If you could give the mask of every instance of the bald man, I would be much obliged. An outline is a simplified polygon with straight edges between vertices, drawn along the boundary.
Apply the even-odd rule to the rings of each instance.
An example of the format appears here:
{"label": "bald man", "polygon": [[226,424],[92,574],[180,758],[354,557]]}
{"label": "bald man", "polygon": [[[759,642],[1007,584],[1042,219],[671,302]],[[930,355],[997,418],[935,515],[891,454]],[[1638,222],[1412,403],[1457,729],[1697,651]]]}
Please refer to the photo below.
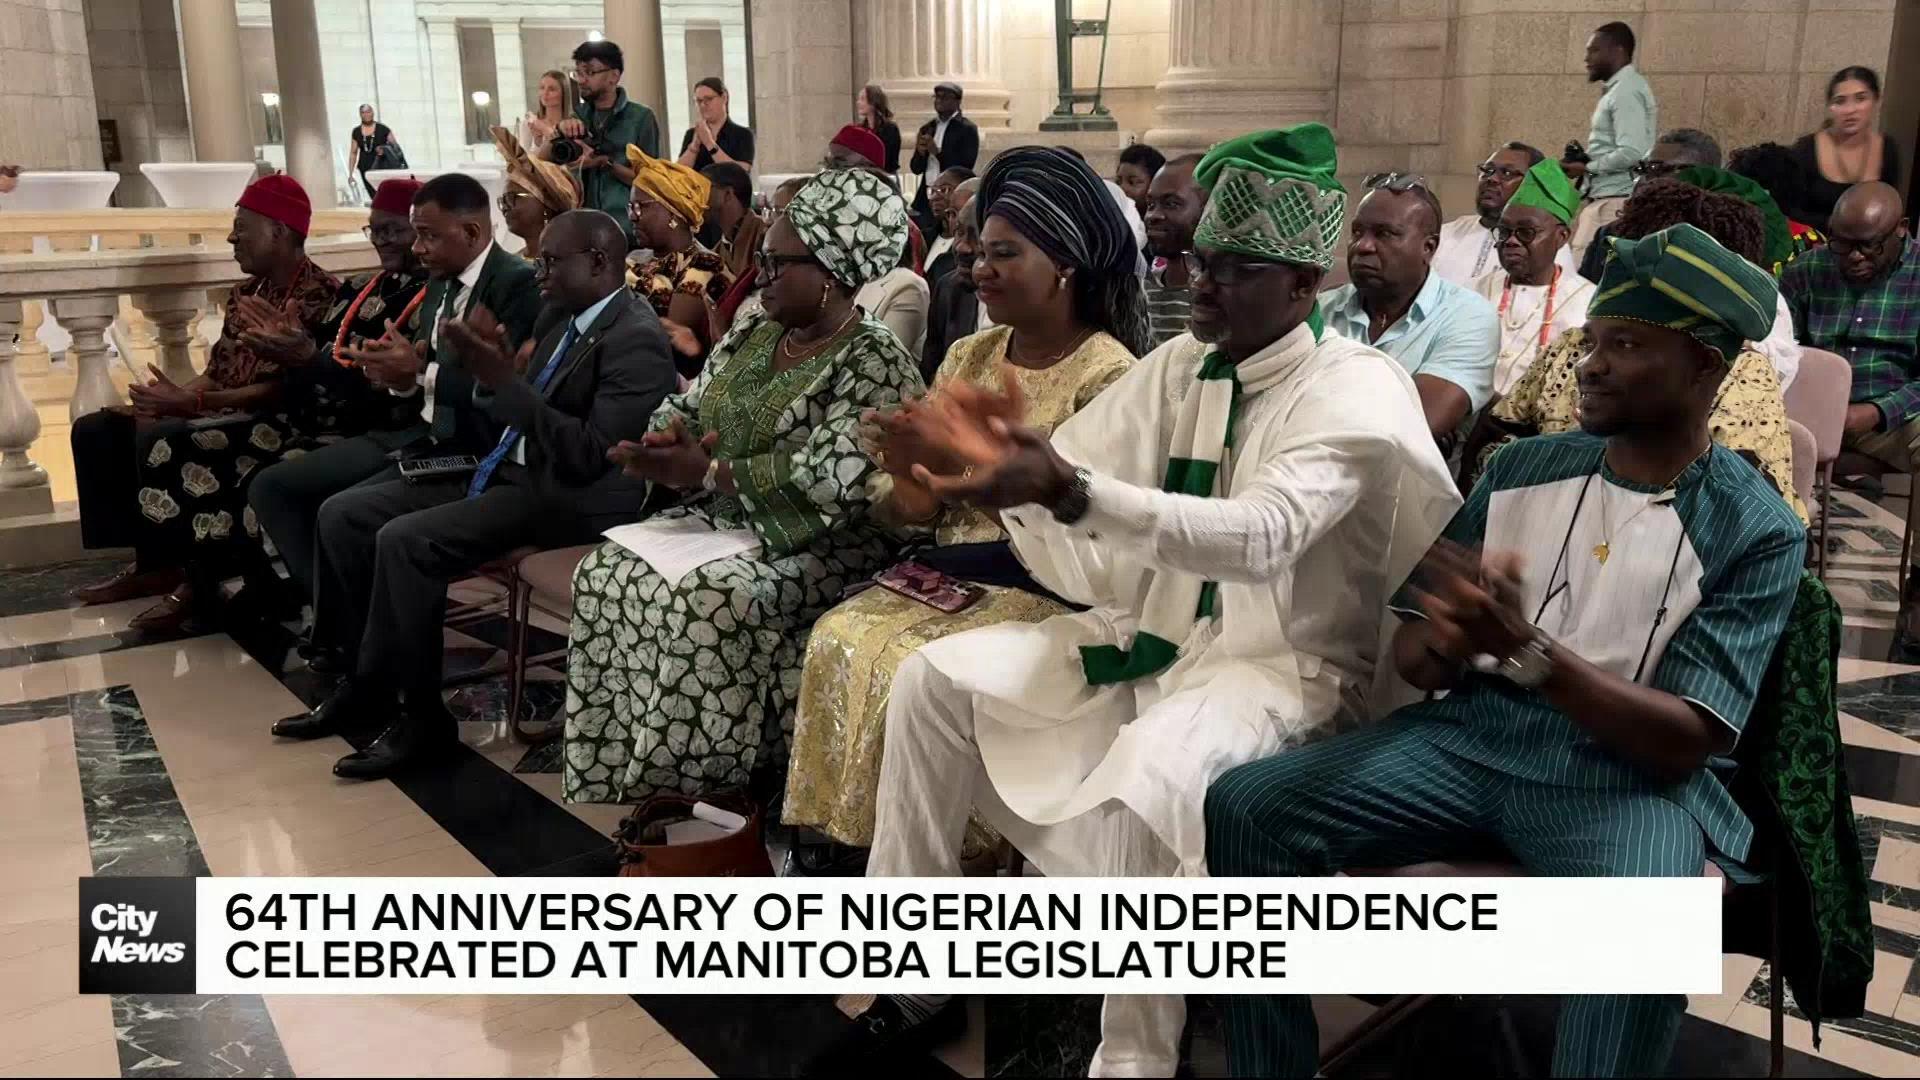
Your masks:
{"label": "bald man", "polygon": [[[1854,185],[1839,199],[1830,220],[1827,243],[1794,260],[1781,275],[1780,288],[1792,314],[1796,335],[1802,345],[1834,352],[1852,365],[1852,385],[1843,444],[1901,471],[1920,472],[1920,251],[1909,236],[1900,194],[1890,185],[1877,181]],[[1920,612],[1911,583],[1900,614],[1901,637],[1912,642],[1920,625],[1913,617]]]}

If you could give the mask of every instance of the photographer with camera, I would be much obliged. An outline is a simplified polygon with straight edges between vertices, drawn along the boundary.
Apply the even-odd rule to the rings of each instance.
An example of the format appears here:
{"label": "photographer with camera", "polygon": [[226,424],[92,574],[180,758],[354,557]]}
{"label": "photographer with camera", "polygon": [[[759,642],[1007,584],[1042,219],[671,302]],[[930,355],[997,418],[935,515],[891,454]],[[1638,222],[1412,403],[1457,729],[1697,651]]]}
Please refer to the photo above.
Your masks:
{"label": "photographer with camera", "polygon": [[[618,44],[605,40],[584,42],[572,52],[581,100],[574,117],[561,121],[558,137],[550,141],[543,154],[548,160],[578,169],[585,208],[604,210],[620,222],[628,222],[627,209],[634,172],[627,162],[626,147],[631,144],[656,157],[660,154],[659,125],[650,107],[630,100],[619,84],[624,72],[624,56]],[[630,222],[627,226],[630,241],[632,234]]]}

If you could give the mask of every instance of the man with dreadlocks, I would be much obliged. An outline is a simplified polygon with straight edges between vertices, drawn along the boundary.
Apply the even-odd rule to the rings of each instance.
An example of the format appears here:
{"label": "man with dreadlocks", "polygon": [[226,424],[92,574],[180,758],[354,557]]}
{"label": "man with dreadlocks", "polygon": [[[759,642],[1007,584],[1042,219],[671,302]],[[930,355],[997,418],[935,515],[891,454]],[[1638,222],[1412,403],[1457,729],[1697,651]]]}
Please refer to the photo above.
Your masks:
{"label": "man with dreadlocks", "polygon": [[[1208,197],[1190,255],[1192,329],[1159,347],[1048,437],[1025,423],[1017,401],[961,384],[942,395],[944,425],[928,432],[936,459],[913,476],[946,500],[998,510],[1020,560],[1042,586],[1087,610],[1032,624],[1004,624],[946,637],[913,653],[894,674],[868,873],[881,876],[958,875],[958,842],[972,806],[1048,876],[1162,876],[1206,873],[1202,802],[1207,784],[1222,771],[1360,721],[1366,714],[1379,651],[1381,606],[1459,502],[1423,416],[1411,377],[1387,354],[1324,329],[1315,297],[1339,235],[1344,207],[1331,131],[1313,123],[1238,137],[1213,148],[1194,172]],[[1092,1075],[1173,1076],[1185,1012],[1181,997],[1109,996]],[[932,1016],[924,999],[895,999],[894,1018]]]}

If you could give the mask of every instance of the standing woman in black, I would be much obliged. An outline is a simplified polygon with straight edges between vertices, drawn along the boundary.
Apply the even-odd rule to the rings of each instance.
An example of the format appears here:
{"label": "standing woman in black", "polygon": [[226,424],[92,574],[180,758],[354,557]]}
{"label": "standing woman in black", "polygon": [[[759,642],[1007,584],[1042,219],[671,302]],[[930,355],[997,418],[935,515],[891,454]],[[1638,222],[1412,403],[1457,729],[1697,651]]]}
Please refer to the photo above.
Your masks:
{"label": "standing woman in black", "polygon": [[900,169],[901,134],[895,122],[886,91],[880,85],[870,83],[863,87],[856,100],[857,121],[878,135],[885,149],[885,160],[880,164],[887,173],[897,176]]}
{"label": "standing woman in black", "polygon": [[1901,174],[1897,144],[1879,129],[1880,79],[1872,68],[1851,65],[1835,73],[1829,81],[1827,96],[1828,118],[1822,128],[1799,138],[1792,148],[1807,172],[1807,205],[1786,209],[1791,216],[1825,233],[1835,203],[1848,187],[1860,182],[1878,180],[1897,185]]}

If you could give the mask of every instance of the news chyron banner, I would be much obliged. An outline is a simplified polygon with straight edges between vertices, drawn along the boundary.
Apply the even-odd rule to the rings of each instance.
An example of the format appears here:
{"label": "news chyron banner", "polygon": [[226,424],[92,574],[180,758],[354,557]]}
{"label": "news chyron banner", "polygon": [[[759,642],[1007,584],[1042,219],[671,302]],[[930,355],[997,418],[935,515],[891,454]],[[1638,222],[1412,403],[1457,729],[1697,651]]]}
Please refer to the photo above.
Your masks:
{"label": "news chyron banner", "polygon": [[1403,994],[1718,993],[1721,979],[1721,899],[1718,879],[1498,878],[1164,879],[811,879],[87,878],[80,881],[80,986],[83,993],[516,994],[705,993],[1262,993]]}

